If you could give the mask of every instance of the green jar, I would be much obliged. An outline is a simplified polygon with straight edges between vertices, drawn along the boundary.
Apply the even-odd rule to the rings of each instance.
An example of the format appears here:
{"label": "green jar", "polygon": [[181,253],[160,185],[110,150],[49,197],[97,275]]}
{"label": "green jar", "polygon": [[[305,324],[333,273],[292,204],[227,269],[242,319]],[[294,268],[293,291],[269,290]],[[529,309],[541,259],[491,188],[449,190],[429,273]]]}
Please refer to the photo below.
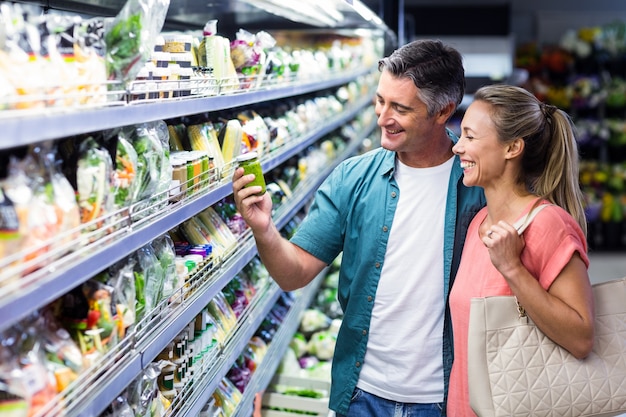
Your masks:
{"label": "green jar", "polygon": [[261,192],[256,195],[263,195],[266,191],[266,185],[261,166],[256,152],[248,152],[237,157],[238,166],[244,168],[244,175],[250,174],[254,174],[255,178],[253,181],[246,185],[246,187],[255,186],[261,186],[262,188]]}

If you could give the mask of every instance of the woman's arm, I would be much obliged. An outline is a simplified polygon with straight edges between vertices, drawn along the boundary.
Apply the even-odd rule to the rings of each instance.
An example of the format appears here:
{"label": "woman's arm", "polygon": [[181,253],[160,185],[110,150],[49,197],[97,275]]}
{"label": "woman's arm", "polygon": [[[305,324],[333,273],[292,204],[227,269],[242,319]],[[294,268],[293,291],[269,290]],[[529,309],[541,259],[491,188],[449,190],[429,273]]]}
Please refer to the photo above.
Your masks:
{"label": "woman's arm", "polygon": [[571,353],[577,358],[581,359],[587,356],[593,348],[594,330],[594,310],[592,289],[589,280],[586,265],[576,252],[554,281],[546,293],[537,280],[524,268],[526,277],[518,277],[514,279],[507,280],[519,302],[525,309],[527,314],[548,337]]}
{"label": "woman's arm", "polygon": [[593,294],[585,262],[576,251],[554,280],[547,291],[543,288],[537,278],[532,275],[523,264],[520,257],[525,242],[511,225],[501,222],[491,228],[496,230],[490,237],[483,240],[489,251],[492,262],[506,280],[521,306],[525,309],[527,314],[548,337],[578,358],[585,358],[593,349],[594,328],[594,315]]}

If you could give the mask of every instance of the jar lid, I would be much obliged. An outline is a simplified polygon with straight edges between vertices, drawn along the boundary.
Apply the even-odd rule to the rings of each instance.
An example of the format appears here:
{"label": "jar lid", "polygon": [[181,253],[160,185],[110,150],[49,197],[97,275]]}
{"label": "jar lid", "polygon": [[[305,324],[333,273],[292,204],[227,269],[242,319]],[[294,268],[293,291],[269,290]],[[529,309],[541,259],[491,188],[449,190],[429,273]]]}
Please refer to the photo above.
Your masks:
{"label": "jar lid", "polygon": [[250,160],[258,157],[258,155],[256,151],[251,151],[238,156],[236,159],[237,162],[241,162]]}

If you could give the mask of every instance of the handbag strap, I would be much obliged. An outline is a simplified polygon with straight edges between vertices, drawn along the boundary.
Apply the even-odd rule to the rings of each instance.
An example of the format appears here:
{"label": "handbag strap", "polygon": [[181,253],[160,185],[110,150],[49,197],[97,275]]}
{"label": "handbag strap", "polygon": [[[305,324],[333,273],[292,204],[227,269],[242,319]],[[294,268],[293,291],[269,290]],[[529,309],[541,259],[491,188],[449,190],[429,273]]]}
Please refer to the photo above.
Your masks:
{"label": "handbag strap", "polygon": [[[513,225],[517,231],[519,235],[521,235],[539,212],[544,208],[554,204],[541,204],[532,210],[524,217],[520,219]],[[523,318],[527,317],[524,307],[518,302],[517,297],[514,297],[517,305],[518,315],[519,318]]]}
{"label": "handbag strap", "polygon": [[554,204],[541,204],[529,212],[525,217],[518,220],[513,226],[517,230],[519,235],[521,235],[532,221],[537,214],[544,208]]}

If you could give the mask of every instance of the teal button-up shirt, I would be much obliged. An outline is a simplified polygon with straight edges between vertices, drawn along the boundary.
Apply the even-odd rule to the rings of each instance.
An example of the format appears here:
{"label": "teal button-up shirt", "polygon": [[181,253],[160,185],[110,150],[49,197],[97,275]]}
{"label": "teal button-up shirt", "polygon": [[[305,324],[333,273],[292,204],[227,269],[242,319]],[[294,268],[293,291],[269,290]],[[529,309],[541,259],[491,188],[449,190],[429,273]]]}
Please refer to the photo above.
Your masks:
{"label": "teal button-up shirt", "polygon": [[[358,380],[361,364],[365,356],[371,315],[378,283],[384,261],[389,234],[383,230],[384,226],[392,224],[400,192],[394,177],[395,153],[379,148],[362,155],[345,160],[334,170],[319,188],[308,214],[292,238],[292,242],[321,260],[329,264],[343,251],[338,288],[338,299],[344,314],[333,357],[330,408],[341,414],[347,414],[350,401]],[[445,217],[444,244],[444,275],[442,279],[442,296],[447,301],[450,288],[458,266],[467,228],[471,219],[485,203],[482,190],[474,187],[469,188],[462,185],[462,169],[456,156],[449,183]],[[443,341],[444,387],[446,394],[452,361],[452,336],[449,312],[446,307]],[[457,139],[451,134],[451,141]]]}

